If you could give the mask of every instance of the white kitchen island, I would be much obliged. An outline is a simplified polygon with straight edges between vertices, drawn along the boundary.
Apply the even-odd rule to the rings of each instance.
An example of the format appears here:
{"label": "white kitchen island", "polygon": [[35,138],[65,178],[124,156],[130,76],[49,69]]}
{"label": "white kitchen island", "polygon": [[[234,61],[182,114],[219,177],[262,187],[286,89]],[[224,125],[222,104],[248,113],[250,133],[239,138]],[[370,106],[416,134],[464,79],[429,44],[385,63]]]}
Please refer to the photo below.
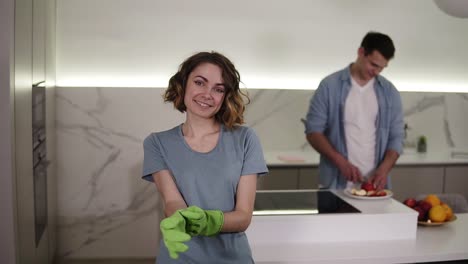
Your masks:
{"label": "white kitchen island", "polygon": [[[415,239],[417,227],[417,212],[391,198],[371,200],[358,200],[344,196],[343,191],[311,190],[273,190],[271,191],[257,191],[254,216],[247,232],[251,243],[262,244],[267,244],[280,239],[282,243],[295,243],[361,241],[382,240]],[[268,210],[266,214],[259,208],[258,199],[265,196],[269,197],[269,204],[277,210]],[[303,203],[306,199],[310,201],[307,205],[302,206],[302,210],[292,209],[299,204]],[[343,205],[336,206],[341,198]],[[285,204],[278,211],[277,207],[281,204]],[[354,210],[346,210],[348,206]]]}
{"label": "white kitchen island", "polygon": [[[403,212],[403,217],[408,216],[402,204],[395,200],[391,199],[385,202],[380,201],[367,201],[352,199],[338,193],[336,194],[360,210],[362,214],[337,214],[325,215],[317,221],[313,222],[316,227],[304,226],[297,220],[301,217],[322,217],[318,215],[300,216],[296,215],[268,216],[254,215],[251,225],[247,231],[249,240],[256,263],[408,263],[468,259],[468,214],[458,214],[456,221],[441,226],[433,227],[417,226],[415,236],[409,234],[405,239],[398,239],[399,235],[395,236],[389,235],[385,227],[393,220],[398,221]],[[391,219],[383,226],[381,231],[376,231],[375,226],[370,228],[360,227],[356,230],[350,230],[358,226],[348,221],[359,221],[359,217],[365,220],[366,216],[376,217],[382,219]],[[342,240],[336,232],[331,232],[327,238],[320,230],[324,230],[340,222],[343,227],[349,226],[350,232],[342,235]],[[401,232],[411,231],[416,224],[416,217],[413,223],[409,224],[414,226],[401,226]],[[299,239],[295,240],[290,234],[294,234]],[[318,231],[311,233],[314,227]],[[269,233],[265,233],[265,229],[269,229]],[[350,238],[349,234],[353,234]]]}

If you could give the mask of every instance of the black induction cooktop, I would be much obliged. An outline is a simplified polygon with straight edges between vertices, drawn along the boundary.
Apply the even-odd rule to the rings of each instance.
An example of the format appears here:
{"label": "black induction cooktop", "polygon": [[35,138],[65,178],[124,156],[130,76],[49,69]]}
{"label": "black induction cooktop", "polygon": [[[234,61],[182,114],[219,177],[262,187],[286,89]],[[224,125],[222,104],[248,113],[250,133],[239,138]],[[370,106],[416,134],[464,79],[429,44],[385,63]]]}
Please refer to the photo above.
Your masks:
{"label": "black induction cooktop", "polygon": [[360,211],[330,191],[326,190],[272,190],[262,191],[257,191],[254,207],[254,215],[286,215],[309,214],[323,214],[346,213],[360,213]]}

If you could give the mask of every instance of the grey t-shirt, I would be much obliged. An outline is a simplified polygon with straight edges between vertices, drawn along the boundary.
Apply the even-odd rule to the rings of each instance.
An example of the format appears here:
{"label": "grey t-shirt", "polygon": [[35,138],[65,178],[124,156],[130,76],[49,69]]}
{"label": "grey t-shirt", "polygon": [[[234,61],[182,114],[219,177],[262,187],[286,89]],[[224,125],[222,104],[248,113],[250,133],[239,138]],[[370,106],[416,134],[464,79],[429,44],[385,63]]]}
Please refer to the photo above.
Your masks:
{"label": "grey t-shirt", "polygon": [[[240,176],[252,174],[264,175],[268,172],[259,140],[255,133],[251,128],[240,126],[232,130],[228,130],[223,126],[216,146],[212,151],[205,153],[196,152],[185,142],[182,132],[182,125],[166,131],[150,134],[144,141],[143,179],[153,181],[152,174],[161,170],[169,170],[173,176],[175,182],[187,205],[195,205],[207,210],[220,210],[224,212],[234,211],[236,201],[235,197]],[[237,233],[222,233],[213,237],[196,236],[187,243],[189,250],[179,255],[179,259],[175,260],[171,259],[163,242],[161,241],[159,254],[157,258],[157,263],[253,263],[249,244],[244,232]]]}

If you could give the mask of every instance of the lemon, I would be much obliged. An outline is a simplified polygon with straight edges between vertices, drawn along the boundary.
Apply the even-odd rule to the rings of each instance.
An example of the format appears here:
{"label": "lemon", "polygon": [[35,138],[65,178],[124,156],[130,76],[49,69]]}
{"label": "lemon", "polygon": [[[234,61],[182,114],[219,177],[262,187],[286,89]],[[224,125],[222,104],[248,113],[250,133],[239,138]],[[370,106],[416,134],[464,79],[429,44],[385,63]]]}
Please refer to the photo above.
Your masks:
{"label": "lemon", "polygon": [[429,219],[434,222],[443,222],[446,220],[447,214],[444,208],[440,205],[435,205],[437,206],[433,206],[429,211]]}
{"label": "lemon", "polygon": [[443,207],[446,213],[446,217],[445,221],[449,221],[452,218],[454,214],[452,208],[448,205],[444,203],[441,206]]}

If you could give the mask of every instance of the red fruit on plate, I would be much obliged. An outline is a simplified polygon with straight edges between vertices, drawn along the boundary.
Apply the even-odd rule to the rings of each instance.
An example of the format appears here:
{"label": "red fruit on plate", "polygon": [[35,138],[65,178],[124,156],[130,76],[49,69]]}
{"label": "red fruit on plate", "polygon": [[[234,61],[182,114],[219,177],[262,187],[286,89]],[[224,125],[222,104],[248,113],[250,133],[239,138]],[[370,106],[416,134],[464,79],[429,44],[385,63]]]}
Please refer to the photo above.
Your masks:
{"label": "red fruit on plate", "polygon": [[408,206],[408,207],[413,208],[416,206],[417,202],[417,200],[413,198],[407,198],[403,203]]}
{"label": "red fruit on plate", "polygon": [[412,208],[418,212],[418,221],[426,221],[427,219],[427,211],[426,211],[422,208],[418,206],[414,206],[416,207]]}
{"label": "red fruit on plate", "polygon": [[433,206],[429,203],[423,200],[421,200],[417,202],[417,206],[421,208],[427,213],[432,207]]}
{"label": "red fruit on plate", "polygon": [[385,190],[381,190],[377,192],[376,195],[377,196],[386,196],[387,194]]}
{"label": "red fruit on plate", "polygon": [[372,183],[368,182],[365,182],[361,184],[361,189],[367,190],[366,191],[366,192],[373,191],[375,191],[375,187]]}

